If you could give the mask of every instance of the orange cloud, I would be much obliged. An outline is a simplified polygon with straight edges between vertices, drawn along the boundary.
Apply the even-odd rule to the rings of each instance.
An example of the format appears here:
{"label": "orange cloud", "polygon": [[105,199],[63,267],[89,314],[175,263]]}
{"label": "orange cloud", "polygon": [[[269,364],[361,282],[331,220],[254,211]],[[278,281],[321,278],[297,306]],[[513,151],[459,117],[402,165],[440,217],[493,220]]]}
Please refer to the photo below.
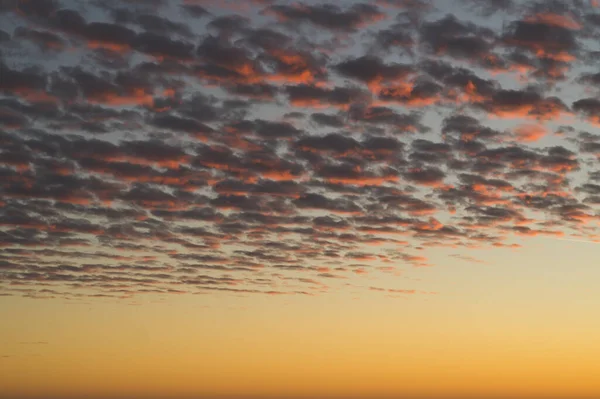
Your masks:
{"label": "orange cloud", "polygon": [[112,51],[117,53],[124,54],[131,51],[131,47],[128,45],[120,43],[114,43],[99,41],[88,41],[87,44],[89,49],[104,49]]}
{"label": "orange cloud", "polygon": [[514,133],[515,131],[517,141],[526,142],[532,142],[537,141],[549,133],[544,126],[540,125],[528,124],[522,124],[515,128]]}
{"label": "orange cloud", "polygon": [[113,92],[108,92],[87,98],[88,102],[93,103],[116,106],[140,105],[153,106],[154,102],[153,96],[142,89],[135,89],[129,94],[121,94]]}
{"label": "orange cloud", "polygon": [[540,13],[529,17],[525,19],[528,22],[533,22],[546,24],[564,28],[567,29],[577,30],[581,29],[581,25],[576,21],[569,15],[564,15],[548,12],[546,13]]}

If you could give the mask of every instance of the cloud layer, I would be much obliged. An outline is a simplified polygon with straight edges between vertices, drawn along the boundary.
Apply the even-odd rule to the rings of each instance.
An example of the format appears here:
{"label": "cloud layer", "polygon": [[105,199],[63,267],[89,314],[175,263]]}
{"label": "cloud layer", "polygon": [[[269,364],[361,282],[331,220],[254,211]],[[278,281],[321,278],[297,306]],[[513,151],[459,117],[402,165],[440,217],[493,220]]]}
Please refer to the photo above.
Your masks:
{"label": "cloud layer", "polygon": [[[333,3],[272,1],[108,1],[85,3],[53,0],[19,1],[0,4],[0,282],[0,295],[77,298],[91,296],[126,297],[142,293],[322,294],[330,290],[358,286],[388,295],[422,294],[411,287],[379,288],[364,279],[376,274],[392,279],[414,267],[435,266],[427,257],[434,248],[518,247],[514,240],[539,235],[596,238],[600,197],[600,136],[594,133],[600,123],[600,78],[595,63],[599,54],[600,10],[588,1],[485,1],[439,2],[396,0]],[[464,261],[479,262],[464,253],[453,256]]]}

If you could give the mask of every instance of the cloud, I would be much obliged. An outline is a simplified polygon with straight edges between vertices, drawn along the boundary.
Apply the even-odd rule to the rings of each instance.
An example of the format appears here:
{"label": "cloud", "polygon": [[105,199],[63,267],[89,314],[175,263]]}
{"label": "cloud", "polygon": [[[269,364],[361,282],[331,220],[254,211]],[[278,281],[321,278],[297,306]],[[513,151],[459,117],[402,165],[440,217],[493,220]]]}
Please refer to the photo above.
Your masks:
{"label": "cloud", "polygon": [[293,86],[286,86],[285,91],[288,97],[290,104],[296,107],[317,108],[328,108],[332,106],[346,109],[355,102],[360,102],[362,98],[366,98],[365,93],[358,89],[350,87],[336,87],[331,89],[308,85],[297,85]]}
{"label": "cloud", "polygon": [[450,14],[439,20],[423,24],[420,29],[421,43],[425,50],[436,55],[448,55],[454,58],[463,59],[474,61],[483,59],[490,54],[495,38],[495,33],[490,29],[480,27],[470,22],[465,22],[459,21],[454,15]]}
{"label": "cloud", "polygon": [[[600,173],[595,166],[600,155],[600,137],[591,130],[600,122],[599,77],[592,67],[599,54],[593,46],[600,20],[594,12],[566,2],[479,1],[463,0],[450,7],[445,1],[387,0],[338,4],[333,2],[207,1],[92,3],[80,8],[49,0],[0,5],[0,21],[12,28],[0,31],[0,193],[0,295],[18,295],[33,298],[130,298],[137,295],[320,295],[347,288],[347,281],[413,273],[415,267],[437,266],[428,251],[450,248],[456,261],[479,262],[461,251],[489,246],[502,250],[518,248],[511,240],[537,236],[586,238],[596,235],[597,208],[600,203]],[[409,287],[386,288],[374,285],[361,288],[392,297],[425,294]]]}
{"label": "cloud", "polygon": [[366,84],[376,86],[383,82],[397,81],[406,77],[414,71],[409,65],[395,63],[389,64],[384,63],[381,59],[374,57],[364,56],[359,58],[347,60],[333,67],[342,76],[358,80]]}
{"label": "cloud", "polygon": [[536,141],[548,134],[547,130],[541,125],[524,124],[516,127],[515,132],[517,140],[522,141],[529,142]]}
{"label": "cloud", "polygon": [[557,60],[570,61],[575,58],[575,53],[579,47],[576,35],[572,28],[579,25],[574,21],[570,20],[564,16],[559,16],[555,14],[539,14],[536,16],[529,17],[523,20],[513,22],[509,27],[508,32],[504,35],[503,39],[507,45],[516,47],[531,53],[539,58],[548,58]]}
{"label": "cloud", "polygon": [[281,22],[306,22],[314,25],[318,27],[332,30],[351,31],[375,22],[384,18],[385,14],[380,11],[376,6],[368,4],[362,3],[355,4],[345,10],[333,4],[313,5],[308,5],[299,3],[295,5],[276,5],[272,6],[267,9],[268,13],[275,15]]}

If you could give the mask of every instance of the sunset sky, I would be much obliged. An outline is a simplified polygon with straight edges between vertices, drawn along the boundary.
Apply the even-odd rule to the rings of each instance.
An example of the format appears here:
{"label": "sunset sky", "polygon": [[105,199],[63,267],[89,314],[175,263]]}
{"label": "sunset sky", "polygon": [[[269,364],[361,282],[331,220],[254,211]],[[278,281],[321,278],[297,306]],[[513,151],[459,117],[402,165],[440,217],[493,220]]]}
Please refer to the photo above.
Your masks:
{"label": "sunset sky", "polygon": [[592,0],[536,1],[494,0],[379,0],[375,1],[199,0],[4,0],[0,6],[0,399],[596,399],[600,397],[600,28],[600,2]]}

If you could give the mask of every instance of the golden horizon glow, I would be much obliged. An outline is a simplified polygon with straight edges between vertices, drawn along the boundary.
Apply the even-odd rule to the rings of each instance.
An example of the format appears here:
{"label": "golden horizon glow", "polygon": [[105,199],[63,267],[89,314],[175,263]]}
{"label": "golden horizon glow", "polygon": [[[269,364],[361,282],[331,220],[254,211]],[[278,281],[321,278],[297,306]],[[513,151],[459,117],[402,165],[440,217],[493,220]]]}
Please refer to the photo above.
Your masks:
{"label": "golden horizon glow", "polygon": [[[13,398],[69,397],[136,398],[322,398],[591,398],[600,391],[598,359],[600,355],[600,320],[591,316],[591,305],[598,300],[592,276],[599,274],[583,260],[590,259],[594,246],[572,257],[572,250],[585,244],[558,241],[551,250],[543,239],[512,253],[512,262],[501,264],[506,249],[482,255],[489,265],[448,264],[443,272],[447,287],[461,286],[460,297],[449,290],[444,294],[383,299],[376,294],[354,298],[349,292],[316,297],[232,297],[180,296],[157,302],[138,301],[128,306],[112,301],[91,300],[67,305],[64,301],[4,298],[0,303],[0,317],[13,321],[0,331],[1,352],[14,355],[0,361],[0,387]],[[581,264],[579,275],[568,276],[563,264],[570,258]],[[547,278],[536,281],[528,271],[545,265]],[[498,279],[502,266],[504,279]]]}

